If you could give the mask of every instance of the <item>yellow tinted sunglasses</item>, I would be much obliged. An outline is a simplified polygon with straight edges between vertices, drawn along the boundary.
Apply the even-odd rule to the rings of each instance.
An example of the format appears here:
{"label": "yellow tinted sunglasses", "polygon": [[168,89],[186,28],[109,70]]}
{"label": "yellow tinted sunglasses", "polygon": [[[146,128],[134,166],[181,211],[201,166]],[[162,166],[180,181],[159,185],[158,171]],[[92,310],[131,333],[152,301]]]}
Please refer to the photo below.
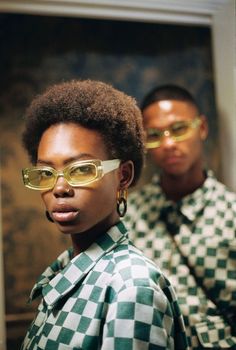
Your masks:
{"label": "yellow tinted sunglasses", "polygon": [[191,120],[187,120],[177,121],[172,124],[167,128],[165,129],[151,128],[147,128],[146,131],[146,148],[149,149],[160,147],[163,141],[164,136],[165,137],[170,137],[176,142],[184,141],[185,140],[192,136],[193,130],[197,128],[200,125],[201,121],[199,117],[194,118],[196,119]]}
{"label": "yellow tinted sunglasses", "polygon": [[59,176],[63,176],[67,181],[70,185],[75,187],[84,186],[92,183],[102,178],[105,174],[110,172],[118,168],[120,163],[119,159],[108,160],[104,161],[95,159],[91,160],[85,160],[76,162],[69,165],[62,170],[58,171],[51,167],[45,166],[39,166],[28,168],[22,170],[23,181],[25,186],[31,189],[36,190],[49,190],[54,187]]}

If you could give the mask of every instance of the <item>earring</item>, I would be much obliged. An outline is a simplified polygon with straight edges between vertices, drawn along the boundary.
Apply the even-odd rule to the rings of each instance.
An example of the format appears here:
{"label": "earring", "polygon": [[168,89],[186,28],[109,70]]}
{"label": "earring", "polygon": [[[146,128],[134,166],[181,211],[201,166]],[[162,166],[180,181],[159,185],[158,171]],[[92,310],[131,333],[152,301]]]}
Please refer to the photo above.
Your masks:
{"label": "earring", "polygon": [[117,191],[117,211],[120,217],[124,217],[125,213],[126,215],[127,207],[127,189],[119,189],[121,190]]}
{"label": "earring", "polygon": [[47,220],[53,223],[54,223],[54,222],[51,217],[48,211],[45,211],[45,213]]}

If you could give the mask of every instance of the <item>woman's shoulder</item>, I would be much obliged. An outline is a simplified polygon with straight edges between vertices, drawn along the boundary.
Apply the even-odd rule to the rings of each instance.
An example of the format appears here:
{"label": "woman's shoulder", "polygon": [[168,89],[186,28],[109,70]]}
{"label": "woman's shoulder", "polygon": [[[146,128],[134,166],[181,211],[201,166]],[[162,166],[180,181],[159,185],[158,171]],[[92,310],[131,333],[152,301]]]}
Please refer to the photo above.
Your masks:
{"label": "woman's shoulder", "polygon": [[113,279],[119,276],[128,287],[128,285],[152,287],[157,288],[157,286],[163,284],[162,280],[166,280],[163,274],[156,264],[148,258],[137,248],[129,241],[125,242],[126,243],[120,245],[114,250],[112,259],[114,263]]}

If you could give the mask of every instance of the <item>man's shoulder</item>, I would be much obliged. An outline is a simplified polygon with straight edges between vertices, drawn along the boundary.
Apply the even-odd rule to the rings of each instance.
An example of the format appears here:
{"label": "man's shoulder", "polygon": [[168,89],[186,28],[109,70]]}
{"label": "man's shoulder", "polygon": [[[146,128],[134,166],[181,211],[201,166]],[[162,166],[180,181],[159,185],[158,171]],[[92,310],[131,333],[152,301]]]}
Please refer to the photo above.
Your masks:
{"label": "man's shoulder", "polygon": [[207,183],[212,189],[214,196],[220,200],[235,203],[236,205],[236,192],[235,192],[228,187],[222,182],[220,181],[210,172],[210,175],[208,176]]}

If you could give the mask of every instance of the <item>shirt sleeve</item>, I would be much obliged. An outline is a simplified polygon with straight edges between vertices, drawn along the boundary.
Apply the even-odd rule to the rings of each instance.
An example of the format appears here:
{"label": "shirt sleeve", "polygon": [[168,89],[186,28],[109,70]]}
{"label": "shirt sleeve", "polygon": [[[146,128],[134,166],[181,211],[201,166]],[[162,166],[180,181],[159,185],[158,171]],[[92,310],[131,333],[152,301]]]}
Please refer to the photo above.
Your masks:
{"label": "shirt sleeve", "polygon": [[[112,303],[108,305],[104,328],[102,350],[121,350],[125,349],[134,350],[157,349],[155,350],[168,349],[186,349],[186,347],[176,347],[176,341],[175,337],[178,330],[175,327],[175,318],[171,304],[161,289],[159,290],[149,287],[134,286],[121,291]],[[185,337],[184,332],[182,337]]]}

